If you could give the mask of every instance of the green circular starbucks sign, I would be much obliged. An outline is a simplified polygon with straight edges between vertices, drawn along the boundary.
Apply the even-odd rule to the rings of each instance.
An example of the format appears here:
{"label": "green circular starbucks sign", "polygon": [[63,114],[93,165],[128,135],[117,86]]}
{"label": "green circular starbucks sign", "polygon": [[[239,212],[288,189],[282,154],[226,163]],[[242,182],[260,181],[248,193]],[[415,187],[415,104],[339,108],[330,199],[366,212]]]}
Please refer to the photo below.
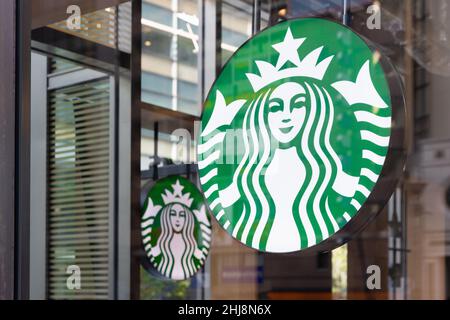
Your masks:
{"label": "green circular starbucks sign", "polygon": [[215,82],[205,102],[198,149],[200,181],[210,208],[221,226],[232,236],[248,246],[266,252],[289,252],[302,250],[316,245],[331,237],[346,226],[358,213],[367,201],[379,180],[390,146],[393,120],[390,87],[381,64],[379,52],[371,50],[359,36],[345,26],[324,19],[307,18],[286,21],[260,32],[240,47],[225,66]]}
{"label": "green circular starbucks sign", "polygon": [[149,191],[142,208],[141,225],[142,242],[146,253],[147,259],[153,270],[168,278],[176,280],[182,280],[193,276],[203,265],[209,250],[211,238],[211,225],[209,216],[207,212],[203,196],[196,186],[186,179],[180,176],[170,176],[158,181]]}

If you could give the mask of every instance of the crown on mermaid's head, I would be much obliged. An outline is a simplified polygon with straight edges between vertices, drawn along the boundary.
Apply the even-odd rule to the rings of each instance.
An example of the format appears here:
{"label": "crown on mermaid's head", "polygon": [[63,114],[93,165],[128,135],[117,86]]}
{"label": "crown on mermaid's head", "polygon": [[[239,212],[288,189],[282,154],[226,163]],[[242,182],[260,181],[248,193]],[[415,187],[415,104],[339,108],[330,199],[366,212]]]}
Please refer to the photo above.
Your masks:
{"label": "crown on mermaid's head", "polygon": [[[301,60],[300,59],[298,53],[298,49],[307,38],[293,38],[290,28],[288,28],[283,42],[272,45],[273,48],[280,53],[276,66],[275,66],[268,62],[260,60],[255,61],[260,74],[246,73],[248,79],[255,92],[276,81],[287,78],[299,76],[312,78],[322,80],[324,75],[328,68],[334,56],[327,57],[320,62],[318,62],[323,46],[312,51]],[[295,66],[281,69],[287,61],[292,62]]]}
{"label": "crown on mermaid's head", "polygon": [[178,179],[175,184],[171,185],[174,191],[172,192],[171,192],[167,189],[165,190],[165,194],[162,194],[162,198],[165,205],[167,205],[173,203],[180,203],[184,205],[189,208],[194,200],[190,197],[190,193],[182,193],[182,191],[184,187],[180,183]]}

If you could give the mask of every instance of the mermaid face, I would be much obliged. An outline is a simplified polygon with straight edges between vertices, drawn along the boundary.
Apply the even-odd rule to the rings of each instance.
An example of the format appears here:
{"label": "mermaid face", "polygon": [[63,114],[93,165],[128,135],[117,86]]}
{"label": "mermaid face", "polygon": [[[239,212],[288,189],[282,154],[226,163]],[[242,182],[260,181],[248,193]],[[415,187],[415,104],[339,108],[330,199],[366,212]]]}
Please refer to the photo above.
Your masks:
{"label": "mermaid face", "polygon": [[185,209],[182,205],[178,204],[174,204],[169,211],[171,224],[173,229],[175,233],[180,233],[182,230],[184,226],[186,218],[186,213]]}
{"label": "mermaid face", "polygon": [[306,92],[303,86],[294,82],[287,82],[277,87],[271,94],[268,101],[268,106],[269,110],[268,117],[268,125],[273,136],[281,143],[289,143],[297,136],[304,123],[306,112]]}

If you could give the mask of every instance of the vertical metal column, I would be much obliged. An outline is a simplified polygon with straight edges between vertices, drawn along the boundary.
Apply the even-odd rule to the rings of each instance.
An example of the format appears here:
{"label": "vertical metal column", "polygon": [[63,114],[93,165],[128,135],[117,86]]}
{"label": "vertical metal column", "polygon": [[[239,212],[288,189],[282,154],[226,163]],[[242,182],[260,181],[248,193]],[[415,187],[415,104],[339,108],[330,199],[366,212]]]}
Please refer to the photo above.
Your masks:
{"label": "vertical metal column", "polygon": [[30,127],[31,135],[30,158],[33,168],[30,173],[30,201],[33,205],[33,210],[30,219],[30,260],[32,264],[30,268],[30,299],[45,299],[46,295],[47,282],[47,208],[48,204],[47,199],[47,192],[48,148],[47,139],[48,135],[47,124],[48,115],[47,104],[48,100],[47,93],[47,84],[48,58],[44,55],[36,53],[32,53],[31,85],[31,94],[33,98],[31,105],[31,120]]}
{"label": "vertical metal column", "polygon": [[16,114],[15,165],[15,180],[14,184],[9,186],[15,188],[15,289],[15,299],[29,299],[29,280],[30,256],[29,252],[30,244],[30,98],[31,82],[30,78],[31,64],[31,2],[24,0],[17,0],[16,24],[16,64],[15,95],[16,106],[15,110]]}
{"label": "vertical metal column", "polygon": [[351,0],[342,0],[342,22],[344,25],[348,25],[349,19],[348,13],[349,7],[349,1]]}
{"label": "vertical metal column", "polygon": [[113,164],[114,168],[112,169],[114,176],[113,195],[113,217],[112,221],[113,227],[113,267],[112,287],[113,289],[113,298],[118,299],[119,284],[118,270],[119,258],[118,260],[119,237],[118,225],[119,217],[118,219],[119,210],[118,212],[119,200],[119,166],[120,168],[119,159],[119,118],[120,96],[120,60],[119,37],[119,6],[115,6],[115,24],[114,28],[115,50],[114,81],[114,91],[113,95],[114,99],[113,103],[114,103],[112,112],[113,116],[113,123],[114,133],[112,137],[114,139],[113,146],[113,155],[114,159]]}
{"label": "vertical metal column", "polygon": [[[199,29],[199,47],[200,47],[198,64],[200,70],[199,74],[200,86],[200,101],[204,101],[209,90],[222,66],[221,52],[222,32],[222,0],[198,0],[200,28]],[[202,268],[201,283],[202,287],[200,292],[198,292],[198,298],[207,299],[211,298],[210,282],[211,268],[211,260],[208,258],[203,269]]]}
{"label": "vertical metal column", "polygon": [[154,124],[154,154],[153,173],[153,179],[155,183],[159,178],[158,174],[158,170],[159,158],[158,153],[159,131],[159,123],[157,120]]}
{"label": "vertical metal column", "polygon": [[200,0],[199,3],[200,8],[199,13],[200,17],[199,20],[201,24],[199,38],[200,53],[199,58],[199,68],[201,68],[200,77],[201,88],[200,89],[201,101],[204,101],[208,92],[216,77],[216,75],[221,69],[221,22],[222,0]]}
{"label": "vertical metal column", "polygon": [[131,90],[132,94],[131,115],[131,189],[130,198],[131,206],[130,210],[131,214],[130,256],[130,299],[139,299],[140,293],[140,232],[140,179],[141,171],[140,167],[141,141],[141,111],[140,107],[141,97],[141,53],[142,31],[141,21],[142,5],[142,0],[132,0],[132,45],[131,64],[132,86]]}
{"label": "vertical metal column", "polygon": [[261,15],[261,6],[260,1],[262,0],[253,0],[252,20],[252,33],[253,35],[257,33],[260,29]]}
{"label": "vertical metal column", "polygon": [[4,0],[0,12],[0,53],[0,64],[4,67],[0,76],[0,178],[2,182],[0,185],[0,300],[14,298],[14,198],[15,192],[14,193],[15,144],[15,66],[16,2],[15,0]]}

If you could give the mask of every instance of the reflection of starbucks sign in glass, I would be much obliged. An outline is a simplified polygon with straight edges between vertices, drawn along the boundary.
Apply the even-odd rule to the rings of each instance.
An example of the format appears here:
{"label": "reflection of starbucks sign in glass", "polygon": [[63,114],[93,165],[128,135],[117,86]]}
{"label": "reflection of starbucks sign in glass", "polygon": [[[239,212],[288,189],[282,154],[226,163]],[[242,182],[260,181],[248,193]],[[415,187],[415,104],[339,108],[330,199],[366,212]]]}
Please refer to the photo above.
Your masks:
{"label": "reflection of starbucks sign in glass", "polygon": [[149,192],[142,209],[141,228],[143,245],[149,261],[153,268],[165,277],[177,280],[187,279],[195,274],[203,265],[209,250],[211,235],[211,228],[210,219],[207,213],[202,194],[189,180],[179,176],[171,176],[160,180],[153,186]]}
{"label": "reflection of starbucks sign in glass", "polygon": [[371,51],[364,41],[347,27],[322,19],[297,19],[281,23],[258,34],[243,45],[228,62],[214,84],[206,101],[198,150],[199,160],[200,180],[210,207],[219,223],[234,237],[250,247],[269,252],[290,252],[309,248],[334,235],[355,217],[374,189],[384,165],[390,144],[392,116],[391,97],[387,80],[379,62],[380,54]]}

